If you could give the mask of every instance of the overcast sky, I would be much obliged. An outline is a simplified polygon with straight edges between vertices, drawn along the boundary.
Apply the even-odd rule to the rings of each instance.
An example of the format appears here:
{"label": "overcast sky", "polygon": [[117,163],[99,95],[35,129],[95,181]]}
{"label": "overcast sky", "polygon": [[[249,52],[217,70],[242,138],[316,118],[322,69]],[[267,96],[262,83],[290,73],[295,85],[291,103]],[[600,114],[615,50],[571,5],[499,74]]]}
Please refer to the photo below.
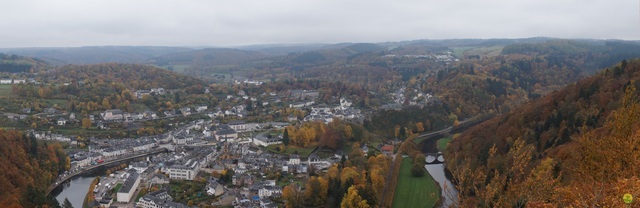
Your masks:
{"label": "overcast sky", "polygon": [[0,0],[0,47],[41,47],[64,46],[125,45],[204,46],[233,46],[254,44],[295,43],[381,42],[423,39],[548,37],[640,40],[640,0],[229,0],[225,1],[217,0]]}

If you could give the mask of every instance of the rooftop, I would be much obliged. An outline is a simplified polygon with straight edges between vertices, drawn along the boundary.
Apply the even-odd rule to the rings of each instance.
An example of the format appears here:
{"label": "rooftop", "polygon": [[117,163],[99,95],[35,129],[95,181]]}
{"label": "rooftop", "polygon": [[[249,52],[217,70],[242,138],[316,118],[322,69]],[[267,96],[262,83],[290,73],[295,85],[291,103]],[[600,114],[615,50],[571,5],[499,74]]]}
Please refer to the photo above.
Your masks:
{"label": "rooftop", "polygon": [[128,193],[133,187],[136,181],[139,177],[139,175],[137,172],[133,171],[129,171],[129,176],[124,182],[121,188],[118,192],[119,193]]}

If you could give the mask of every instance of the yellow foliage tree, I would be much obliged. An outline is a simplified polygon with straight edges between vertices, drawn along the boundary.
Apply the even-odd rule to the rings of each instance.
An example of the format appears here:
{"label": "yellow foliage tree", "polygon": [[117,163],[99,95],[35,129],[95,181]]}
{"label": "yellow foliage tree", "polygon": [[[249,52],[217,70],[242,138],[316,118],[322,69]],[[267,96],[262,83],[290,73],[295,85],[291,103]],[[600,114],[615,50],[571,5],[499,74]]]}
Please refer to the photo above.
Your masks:
{"label": "yellow foliage tree", "polygon": [[418,122],[415,124],[416,128],[416,132],[420,133],[425,131],[424,126],[422,122]]}
{"label": "yellow foliage tree", "polygon": [[305,201],[309,204],[313,206],[318,206],[326,204],[328,196],[328,191],[329,185],[327,180],[321,177],[312,176],[309,180],[305,185],[304,195]]}
{"label": "yellow foliage tree", "polygon": [[362,200],[364,199],[359,195],[358,191],[355,186],[351,186],[348,190],[341,203],[341,208],[369,208],[370,206],[368,205],[366,200]]}
{"label": "yellow foliage tree", "polygon": [[303,204],[303,195],[296,185],[294,184],[290,184],[283,189],[283,193],[282,196],[286,201],[285,206],[288,208],[299,208],[304,207]]}
{"label": "yellow foliage tree", "polygon": [[341,173],[340,176],[341,181],[343,186],[344,186],[346,181],[349,179],[353,179],[355,184],[360,179],[360,175],[356,169],[355,167],[346,167],[344,168],[343,168]]}
{"label": "yellow foliage tree", "polygon": [[91,127],[92,123],[90,119],[88,118],[83,118],[81,124],[82,122],[82,128],[88,129],[87,128]]}

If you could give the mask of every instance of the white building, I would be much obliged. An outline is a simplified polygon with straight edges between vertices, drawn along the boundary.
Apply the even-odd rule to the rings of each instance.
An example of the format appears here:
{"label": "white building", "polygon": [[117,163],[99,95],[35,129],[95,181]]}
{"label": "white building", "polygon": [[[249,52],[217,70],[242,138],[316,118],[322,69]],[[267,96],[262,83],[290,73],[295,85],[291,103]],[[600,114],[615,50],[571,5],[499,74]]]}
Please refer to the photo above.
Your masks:
{"label": "white building", "polygon": [[109,110],[104,111],[106,112],[101,113],[102,118],[106,121],[117,120],[123,120],[124,118],[123,111],[119,109],[111,109]]}
{"label": "white building", "polygon": [[270,138],[266,137],[262,134],[260,134],[253,138],[253,144],[257,145],[258,146],[267,146],[276,144],[280,144],[282,143],[282,139],[278,137],[274,137]]}
{"label": "white building", "polygon": [[228,123],[228,125],[229,127],[237,132],[243,132],[247,131],[247,126],[246,122],[238,120],[235,120]]}
{"label": "white building", "polygon": [[200,163],[197,161],[193,160],[189,160],[183,165],[174,165],[168,168],[169,176],[170,179],[189,180],[194,180],[194,179],[198,172],[200,168]]}
{"label": "white building", "polygon": [[300,163],[300,157],[298,155],[294,154],[290,155],[289,161],[286,163],[289,165],[299,165]]}
{"label": "white building", "polygon": [[133,147],[133,151],[135,152],[140,151],[145,151],[149,150],[157,145],[158,144],[154,143],[150,142],[150,143],[143,144],[145,143],[143,143]]}
{"label": "white building", "polygon": [[140,178],[138,173],[134,171],[129,171],[128,173],[129,175],[118,192],[117,195],[117,201],[121,203],[127,203],[130,201],[140,182]]}
{"label": "white building", "polygon": [[235,141],[238,137],[238,133],[235,130],[231,129],[223,129],[215,132],[215,137],[217,141],[227,141],[231,142]]}
{"label": "white building", "polygon": [[184,136],[175,136],[173,139],[173,143],[176,145],[185,145],[190,142],[193,141],[194,137],[191,135],[188,135]]}
{"label": "white building", "polygon": [[173,200],[171,196],[165,191],[164,190],[160,190],[160,191],[153,192],[141,197],[137,205],[137,207],[148,208],[178,208],[189,207],[182,204],[171,201]]}
{"label": "white building", "polygon": [[281,195],[282,193],[282,188],[273,186],[266,186],[268,187],[264,187],[258,190],[258,194],[260,198],[261,199],[270,197],[274,195]]}
{"label": "white building", "polygon": [[57,121],[57,125],[62,126],[66,125],[67,120],[66,119],[61,117],[61,119],[60,117]]}
{"label": "white building", "polygon": [[196,111],[199,112],[200,112],[204,111],[208,109],[208,107],[203,105],[204,106],[200,106],[196,107]]}
{"label": "white building", "polygon": [[107,148],[109,149],[105,149],[102,151],[102,155],[105,157],[114,157],[126,154],[127,152],[127,150],[126,149],[112,148]]}

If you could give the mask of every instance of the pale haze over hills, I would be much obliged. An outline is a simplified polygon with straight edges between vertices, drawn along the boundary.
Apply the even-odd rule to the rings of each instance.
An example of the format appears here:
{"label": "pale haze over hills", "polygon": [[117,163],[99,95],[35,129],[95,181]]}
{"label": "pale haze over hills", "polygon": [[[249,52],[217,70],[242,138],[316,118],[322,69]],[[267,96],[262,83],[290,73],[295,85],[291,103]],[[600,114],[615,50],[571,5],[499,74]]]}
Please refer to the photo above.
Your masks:
{"label": "pale haze over hills", "polygon": [[95,1],[61,0],[57,1],[13,1],[0,7],[0,29],[0,48],[15,47],[62,47],[114,45],[209,46],[224,47],[255,44],[296,43],[381,42],[421,39],[547,37],[639,40],[640,36],[639,2],[628,0],[590,1],[568,0],[564,1],[546,0],[533,0],[513,1],[491,0],[484,1],[464,0],[455,1],[413,0],[400,2],[392,1],[366,1],[362,0],[344,1],[335,0],[323,1],[296,1],[292,0],[254,1],[241,0],[237,1],[150,1],[101,0]]}

